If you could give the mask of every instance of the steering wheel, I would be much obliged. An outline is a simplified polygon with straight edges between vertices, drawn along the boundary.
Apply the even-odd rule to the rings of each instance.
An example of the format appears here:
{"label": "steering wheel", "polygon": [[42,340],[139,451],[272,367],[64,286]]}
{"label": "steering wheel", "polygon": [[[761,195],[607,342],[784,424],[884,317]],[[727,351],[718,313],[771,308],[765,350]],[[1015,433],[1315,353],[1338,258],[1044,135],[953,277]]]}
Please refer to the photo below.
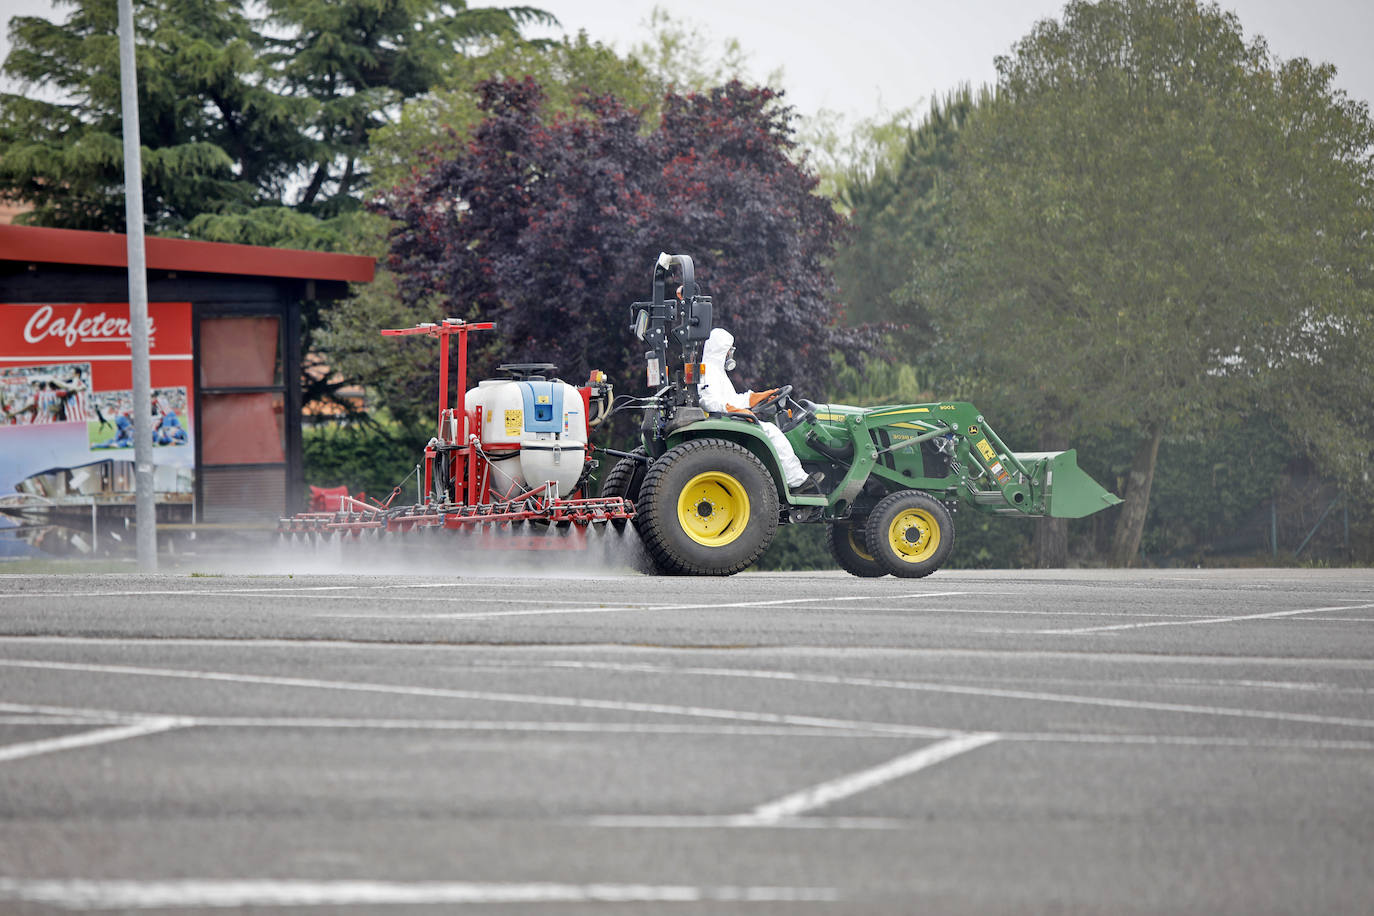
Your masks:
{"label": "steering wheel", "polygon": [[783,402],[792,390],[792,385],[785,385],[778,388],[765,398],[750,408],[761,420],[770,419],[780,408]]}
{"label": "steering wheel", "polygon": [[815,416],[816,408],[814,403],[806,399],[791,400],[790,416],[778,419],[777,424],[782,432],[788,432]]}

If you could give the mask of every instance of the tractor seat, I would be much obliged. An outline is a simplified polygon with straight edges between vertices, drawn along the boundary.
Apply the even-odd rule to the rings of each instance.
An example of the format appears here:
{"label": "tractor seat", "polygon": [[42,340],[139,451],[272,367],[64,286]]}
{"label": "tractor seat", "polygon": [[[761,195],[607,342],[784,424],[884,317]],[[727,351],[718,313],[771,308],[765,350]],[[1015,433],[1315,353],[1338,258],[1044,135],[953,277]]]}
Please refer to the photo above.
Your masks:
{"label": "tractor seat", "polygon": [[665,434],[670,433],[691,424],[709,418],[717,418],[724,415],[716,413],[709,414],[703,409],[699,407],[681,407],[676,410],[672,419],[665,428]]}

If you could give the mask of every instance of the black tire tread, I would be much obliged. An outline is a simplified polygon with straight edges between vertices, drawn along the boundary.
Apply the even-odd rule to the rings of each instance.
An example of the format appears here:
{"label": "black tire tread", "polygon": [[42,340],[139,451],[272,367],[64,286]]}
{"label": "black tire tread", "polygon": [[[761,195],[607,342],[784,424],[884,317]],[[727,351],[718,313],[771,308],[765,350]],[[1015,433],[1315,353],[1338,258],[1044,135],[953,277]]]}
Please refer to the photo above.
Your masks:
{"label": "black tire tread", "polygon": [[[771,475],[757,456],[742,446],[724,439],[704,438],[689,441],[670,450],[650,467],[642,483],[635,524],[652,559],[662,572],[677,575],[725,576],[734,574],[752,565],[770,546],[778,524],[778,495]],[[665,478],[682,462],[711,450],[739,456],[755,467],[762,483],[757,492],[751,490],[749,495],[761,503],[750,510],[764,520],[766,534],[761,543],[719,568],[705,567],[683,555],[671,544],[655,517],[655,497]]]}
{"label": "black tire tread", "polygon": [[[952,551],[955,535],[952,517],[943,503],[927,493],[917,490],[901,490],[889,494],[879,501],[869,515],[865,530],[865,544],[878,561],[893,575],[905,578],[920,578],[930,575],[942,566]],[[893,515],[900,511],[899,507],[918,506],[929,511],[935,518],[940,528],[941,542],[933,556],[920,564],[908,563],[892,555],[886,544],[886,530]]]}
{"label": "black tire tread", "polygon": [[[657,574],[661,572],[643,545],[636,524],[632,533],[627,533],[627,523],[623,521],[613,521],[614,535],[607,535],[604,544],[605,561],[611,566],[623,565],[647,575]],[[633,504],[639,500],[641,485],[649,464],[637,458],[620,458],[601,482],[599,493],[601,497],[621,497]],[[647,450],[641,445],[630,451],[632,455],[647,456]]]}
{"label": "black tire tread", "polygon": [[846,522],[833,522],[827,525],[827,545],[832,556],[843,570],[855,576],[865,578],[878,578],[888,574],[888,570],[875,560],[867,560],[855,554],[849,542],[849,535],[852,530],[863,535],[865,519],[857,519]]}

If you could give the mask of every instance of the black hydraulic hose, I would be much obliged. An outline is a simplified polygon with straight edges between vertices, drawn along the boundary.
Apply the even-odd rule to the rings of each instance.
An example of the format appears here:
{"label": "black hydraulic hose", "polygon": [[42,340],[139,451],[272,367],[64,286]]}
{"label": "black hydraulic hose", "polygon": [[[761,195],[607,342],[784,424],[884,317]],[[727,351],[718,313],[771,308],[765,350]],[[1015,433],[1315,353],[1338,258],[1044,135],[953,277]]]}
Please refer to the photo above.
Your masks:
{"label": "black hydraulic hose", "polygon": [[854,444],[851,440],[842,447],[831,446],[823,442],[813,431],[807,433],[806,444],[818,452],[837,462],[848,464],[852,463],[854,452]]}
{"label": "black hydraulic hose", "polygon": [[621,458],[628,458],[648,464],[652,463],[652,459],[646,454],[641,453],[627,452],[615,449],[600,447],[595,447],[595,451]]}

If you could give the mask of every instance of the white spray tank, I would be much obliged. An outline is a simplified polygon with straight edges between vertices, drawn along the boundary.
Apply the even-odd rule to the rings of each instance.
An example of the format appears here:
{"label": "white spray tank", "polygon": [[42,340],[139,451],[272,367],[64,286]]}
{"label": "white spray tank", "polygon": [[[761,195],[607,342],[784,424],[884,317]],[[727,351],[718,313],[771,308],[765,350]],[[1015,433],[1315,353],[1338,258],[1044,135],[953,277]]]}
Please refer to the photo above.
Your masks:
{"label": "white spray tank", "polygon": [[480,442],[493,466],[492,492],[504,492],[516,486],[527,488],[552,480],[557,483],[559,497],[571,494],[584,469],[587,444],[587,424],[580,390],[559,380],[545,378],[541,373],[551,373],[556,368],[549,364],[516,364],[499,366],[518,378],[484,380],[466,394],[465,407],[475,422],[476,408],[481,407]]}

